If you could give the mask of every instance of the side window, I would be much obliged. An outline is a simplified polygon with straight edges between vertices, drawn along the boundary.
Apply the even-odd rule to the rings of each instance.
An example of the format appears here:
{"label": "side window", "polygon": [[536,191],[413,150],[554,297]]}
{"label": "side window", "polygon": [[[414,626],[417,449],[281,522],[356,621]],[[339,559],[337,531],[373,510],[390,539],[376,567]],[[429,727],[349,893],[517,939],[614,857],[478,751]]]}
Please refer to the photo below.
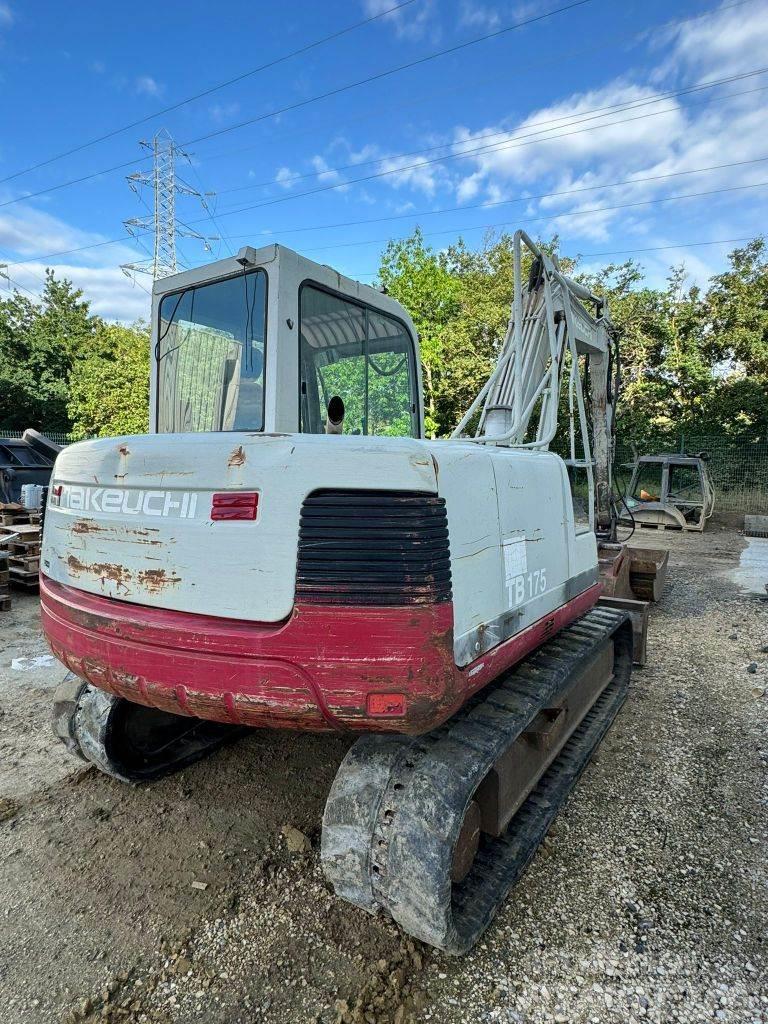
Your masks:
{"label": "side window", "polygon": [[398,322],[376,311],[370,310],[368,317],[368,433],[380,436],[418,436],[418,423],[414,424],[416,411],[413,394],[416,377],[415,367],[413,363],[413,348],[402,327]]}
{"label": "side window", "polygon": [[416,376],[414,347],[407,331],[402,324],[380,312],[348,301],[306,284],[301,290],[300,311],[301,380],[301,431],[309,433],[321,433],[325,430],[329,401],[338,395],[344,403],[345,415],[341,429],[343,433],[386,436],[418,436],[418,417],[415,392]]}
{"label": "side window", "polygon": [[669,469],[669,481],[668,486],[669,498],[681,505],[689,505],[695,507],[704,503],[698,466],[676,465],[671,465]]}

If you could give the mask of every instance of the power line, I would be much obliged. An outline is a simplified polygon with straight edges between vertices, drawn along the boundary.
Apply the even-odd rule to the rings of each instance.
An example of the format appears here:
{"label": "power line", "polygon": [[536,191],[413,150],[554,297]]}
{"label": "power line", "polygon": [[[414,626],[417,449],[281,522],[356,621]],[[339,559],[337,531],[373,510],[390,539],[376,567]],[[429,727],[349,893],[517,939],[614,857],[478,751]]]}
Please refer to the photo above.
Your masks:
{"label": "power line", "polygon": [[56,155],[17,171],[1,179],[1,184],[45,166],[97,144],[195,101],[261,72],[327,43],[409,6],[418,0],[404,0],[390,8],[312,42],[234,77],[125,125]]}
{"label": "power line", "polygon": [[[9,281],[11,280],[6,273],[1,272],[10,266],[17,265],[15,264],[9,264],[5,262],[0,265],[0,278],[4,277]],[[45,280],[37,274],[32,271],[27,271],[28,275],[39,281],[43,285],[47,284]],[[0,249],[0,256],[4,257],[6,260],[10,258],[10,254],[6,251]]]}
{"label": "power line", "polygon": [[[670,19],[633,33],[614,33],[589,46],[569,51],[558,51],[558,64],[596,52],[604,53],[607,47],[614,46],[622,43],[633,44],[646,41],[651,32],[657,33],[666,29],[675,28],[719,14],[732,8],[744,6],[757,0],[736,0],[736,2],[682,18]],[[446,87],[415,93],[411,99],[406,98],[398,101],[397,113],[412,106],[422,107],[425,99],[459,92],[466,93],[468,83],[461,81]],[[335,133],[353,122],[364,120],[370,121],[373,111],[385,109],[392,112],[393,108],[390,102],[367,107],[359,115],[346,115],[342,125],[335,121],[332,126]],[[264,141],[247,146],[204,154],[207,161],[224,158],[263,148]],[[551,69],[551,59],[539,59],[515,65],[516,73],[535,68]],[[314,133],[315,125],[303,131],[294,130],[270,138],[271,143],[286,138],[294,140]],[[498,73],[490,76],[472,78],[472,86],[496,81],[500,77]]]}
{"label": "power line", "polygon": [[681,242],[660,246],[608,251],[593,253],[577,253],[578,258],[595,258],[610,255],[620,255],[641,253],[663,251],[682,248],[689,248],[752,241],[756,236],[752,235],[733,238],[716,240],[691,242]]}
{"label": "power line", "polygon": [[[582,111],[576,119],[563,116],[535,122],[529,126],[533,131],[515,136],[514,142],[563,127],[583,123],[613,113],[619,113],[660,102],[666,99],[687,95],[767,73],[768,67],[763,67],[753,71],[709,81],[688,88],[662,93],[650,98],[607,105]],[[465,143],[453,141],[426,148],[333,167],[327,167],[320,171],[294,175],[284,181],[285,185],[297,181],[343,171],[429,153]],[[218,196],[247,190],[275,185],[277,181],[273,178],[268,181],[216,190]],[[513,129],[502,129],[473,136],[469,141],[474,142],[484,139],[515,134]],[[745,94],[725,94],[721,99]],[[543,129],[543,125],[555,125],[550,129]],[[440,160],[450,155],[446,153]]]}
{"label": "power line", "polygon": [[573,0],[573,2],[553,10],[518,21],[491,32],[402,64],[395,67],[347,84],[244,121],[211,132],[188,141],[183,145],[192,145],[291,111],[391,76],[489,40],[498,38],[510,32],[593,2],[593,0]]}
{"label": "power line", "polygon": [[[767,157],[727,163],[663,174],[631,178],[618,181],[535,195],[518,196],[512,199],[494,201],[428,210],[412,211],[406,213],[327,224],[306,226],[285,229],[279,232],[269,232],[274,236],[337,228],[413,219],[450,213],[492,208],[519,202],[525,202],[570,195],[610,188],[643,183],[733,167],[749,165],[768,161]],[[233,235],[232,239],[252,237],[252,233],[240,235]]]}
{"label": "power line", "polygon": [[[390,76],[515,30],[564,12],[593,2],[593,0],[575,0],[566,6],[515,23],[493,32],[433,53],[396,67],[272,111],[258,117],[223,128],[216,131],[181,144],[184,147],[212,138],[311,104]],[[131,166],[135,161],[126,162],[33,192],[0,203],[0,208],[27,200]]]}
{"label": "power line", "polygon": [[[641,207],[687,199],[707,197],[724,193],[768,186],[768,180],[745,185],[724,187],[719,189],[633,202],[573,211],[551,212],[543,216],[525,218],[526,224],[552,221],[584,216],[593,214]],[[518,221],[505,221],[445,229],[424,233],[423,237],[434,237],[440,235],[479,230],[485,230],[508,226]],[[386,238],[333,244],[305,249],[304,252],[316,252],[340,248],[387,243],[393,240]]]}
{"label": "power line", "polygon": [[[246,206],[229,208],[220,212],[220,216],[225,217],[283,203],[297,199],[345,188],[357,184],[437,164],[461,159],[483,152],[497,153],[558,140],[567,137],[645,119],[667,113],[675,113],[677,108],[667,108],[659,111],[654,111],[618,121],[612,121],[572,131],[549,135],[528,141],[491,144],[411,164],[388,169],[357,178],[343,181],[288,195],[276,197]],[[761,91],[768,87],[759,88],[712,98],[711,102],[735,97]]]}
{"label": "power line", "polygon": [[207,191],[197,170],[190,155],[186,156],[191,169],[199,184],[201,189],[200,196],[200,201],[215,229],[218,231],[219,235],[226,245],[230,255],[234,255],[234,248],[229,237],[221,228],[217,220],[211,207],[216,198],[216,193]]}
{"label": "power line", "polygon": [[[408,220],[451,213],[495,208],[521,202],[531,202],[605,189],[665,180],[671,178],[760,163],[767,161],[768,156],[742,161],[736,161],[656,175],[637,177],[577,188],[468,205],[417,211],[374,218],[370,218],[316,225],[308,225],[271,232],[272,236],[368,225],[403,220]],[[40,262],[60,256],[70,255],[90,249],[129,242],[141,236],[136,234],[36,256],[26,260],[15,261],[8,266],[20,266],[29,263]],[[229,236],[234,240],[242,238],[252,238],[253,232]]]}
{"label": "power line", "polygon": [[[129,160],[62,182],[58,183],[35,192],[29,192],[0,204],[0,208],[20,202],[26,201],[51,192],[82,183],[131,167],[136,165],[136,160]],[[654,28],[663,29],[667,27],[681,25],[715,15],[731,9],[740,7],[756,1],[754,0],[736,0],[736,2],[729,4],[682,19],[673,19]],[[569,8],[563,8],[540,16],[531,20],[537,21]],[[441,51],[421,59],[420,63],[439,56],[448,51]],[[500,31],[510,31],[514,28],[521,27],[530,22],[521,22]],[[402,70],[412,65],[404,65],[399,68],[393,69],[382,74],[393,74],[397,71]],[[467,46],[488,37],[480,37],[480,38],[461,45]],[[274,111],[263,117],[274,117],[281,111]],[[243,125],[235,125],[222,131],[235,130]],[[324,97],[315,97],[303,102],[305,104]],[[577,51],[572,56],[578,56],[585,52],[589,52],[589,49],[585,51]],[[636,33],[628,38],[639,38],[643,33]],[[343,87],[342,90],[353,88],[355,84]],[[227,152],[216,156],[225,156],[230,155],[232,151]],[[583,3],[590,2],[592,0],[579,0]],[[375,80],[378,76],[373,76],[370,80]],[[110,241],[102,244],[112,244]],[[625,35],[618,38],[627,38]],[[364,80],[361,85],[369,80]],[[239,149],[233,152],[240,152]],[[134,122],[137,124],[142,122]]]}

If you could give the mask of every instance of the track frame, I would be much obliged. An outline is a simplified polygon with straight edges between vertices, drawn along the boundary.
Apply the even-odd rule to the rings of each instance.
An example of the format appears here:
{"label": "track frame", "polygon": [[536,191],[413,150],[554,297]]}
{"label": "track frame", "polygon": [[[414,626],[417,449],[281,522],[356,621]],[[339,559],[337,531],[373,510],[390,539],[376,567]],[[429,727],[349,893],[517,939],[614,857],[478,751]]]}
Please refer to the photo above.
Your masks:
{"label": "track frame", "polygon": [[[339,896],[370,912],[384,911],[413,936],[448,953],[464,954],[485,931],[504,898],[525,869],[627,696],[632,662],[632,625],[625,613],[597,607],[482,692],[445,725],[422,737],[366,736],[356,742],[342,764],[330,792],[324,815],[321,852],[324,869]],[[575,675],[609,642],[614,648],[614,673],[500,836],[483,835],[472,867],[461,882],[452,882],[453,856],[472,800],[493,766],[545,708],[557,703]]]}

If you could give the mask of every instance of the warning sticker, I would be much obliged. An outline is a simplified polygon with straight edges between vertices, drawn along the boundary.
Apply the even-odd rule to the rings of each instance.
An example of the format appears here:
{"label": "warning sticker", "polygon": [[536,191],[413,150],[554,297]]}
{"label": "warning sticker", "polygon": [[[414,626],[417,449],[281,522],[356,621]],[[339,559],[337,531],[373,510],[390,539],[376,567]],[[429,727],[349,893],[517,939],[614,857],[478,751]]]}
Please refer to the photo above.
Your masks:
{"label": "warning sticker", "polygon": [[524,575],[527,571],[527,561],[525,536],[521,534],[504,540],[502,544],[504,556],[505,580],[507,584],[517,576]]}

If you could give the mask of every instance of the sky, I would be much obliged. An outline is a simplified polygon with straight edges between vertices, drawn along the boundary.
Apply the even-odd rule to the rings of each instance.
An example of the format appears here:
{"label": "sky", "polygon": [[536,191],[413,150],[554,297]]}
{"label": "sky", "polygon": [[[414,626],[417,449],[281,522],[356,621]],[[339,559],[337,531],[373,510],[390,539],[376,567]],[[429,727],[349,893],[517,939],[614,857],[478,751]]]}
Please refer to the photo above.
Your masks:
{"label": "sky", "polygon": [[223,257],[243,246],[278,241],[365,283],[373,281],[386,240],[408,236],[418,224],[436,251],[462,238],[470,248],[479,248],[487,231],[524,228],[534,237],[560,236],[562,253],[580,256],[583,270],[635,257],[654,286],[663,283],[671,265],[685,264],[690,283],[703,284],[726,266],[728,251],[765,229],[768,206],[768,0],[698,2],[582,0],[409,0],[341,0],[284,4],[168,0],[160,6],[84,0],[0,0],[0,257],[11,283],[0,278],[0,297],[13,285],[37,295],[48,266],[80,287],[100,316],[125,322],[148,316],[151,277],[120,268],[149,260],[153,235],[137,226],[130,236],[123,222],[150,216],[153,190],[127,176],[152,170],[146,143],[164,129],[176,143],[178,255],[180,269]]}

